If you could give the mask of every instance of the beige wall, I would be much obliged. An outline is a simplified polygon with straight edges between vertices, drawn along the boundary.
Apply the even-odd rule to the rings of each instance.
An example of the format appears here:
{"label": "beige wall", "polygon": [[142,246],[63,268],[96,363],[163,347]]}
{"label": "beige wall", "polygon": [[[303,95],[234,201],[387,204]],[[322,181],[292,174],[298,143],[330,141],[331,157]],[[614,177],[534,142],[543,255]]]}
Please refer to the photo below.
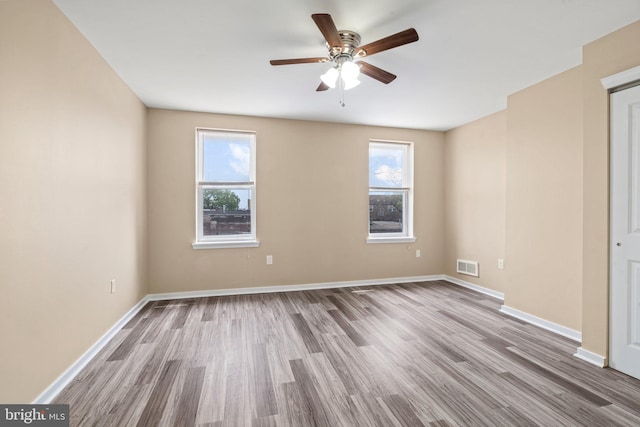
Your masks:
{"label": "beige wall", "polygon": [[[149,285],[152,293],[330,282],[442,274],[443,218],[443,175],[444,137],[443,133],[362,126],[160,110],[151,109],[148,116],[148,133]],[[195,235],[195,127],[253,130],[257,132],[257,236],[261,243],[259,248],[194,250],[191,246]],[[415,155],[415,233],[418,242],[412,244],[366,244],[368,222],[368,142],[370,138],[414,141]],[[273,265],[265,265],[265,255],[273,255]],[[416,258],[415,249],[421,249],[422,257]]]}
{"label": "beige wall", "polygon": [[505,305],[576,330],[581,330],[582,235],[582,67],[576,67],[514,94],[508,97],[507,193],[506,240],[507,283]]}
{"label": "beige wall", "polygon": [[584,278],[582,308],[584,314],[582,323],[583,335],[582,346],[586,349],[601,355],[606,355],[608,348],[608,307],[609,285],[608,260],[609,235],[608,214],[609,188],[608,145],[608,94],[601,84],[599,79],[640,65],[640,21],[639,21],[585,46],[583,50],[583,83],[584,103],[583,107],[584,127],[584,168],[583,273]]}
{"label": "beige wall", "polygon": [[[586,45],[583,50],[583,65],[548,79],[509,97],[507,115],[507,194],[505,279],[503,283],[506,305],[582,332],[582,347],[606,357],[608,349],[608,226],[609,175],[608,156],[608,96],[599,79],[640,65],[640,21]],[[468,146],[484,132],[491,134],[488,139],[500,139],[503,134],[500,127],[490,129],[495,117],[490,116],[447,133],[447,144],[454,141],[455,147],[446,146],[446,244],[445,273],[451,274],[453,251],[462,252],[473,246],[460,227],[470,226],[474,220],[461,214],[456,206],[463,194],[475,194],[477,183],[464,179],[458,167],[465,157],[459,153],[460,147]],[[498,290],[481,278],[475,283]],[[480,239],[490,238],[488,233]]]}
{"label": "beige wall", "polygon": [[[582,289],[582,70],[579,66],[509,96],[508,109],[447,132],[445,152],[445,222],[446,224],[444,273],[505,294],[505,305],[575,330],[581,331]],[[480,260],[480,278],[455,274],[455,258]],[[497,270],[497,258],[505,258],[505,270]]]}
{"label": "beige wall", "polygon": [[[497,268],[497,260],[505,258],[506,162],[507,130],[507,111],[502,111],[460,127],[446,133],[445,152],[445,255],[443,273],[499,292],[505,292],[505,271]],[[479,278],[456,273],[456,259],[479,260]]]}
{"label": "beige wall", "polygon": [[[0,2],[0,187],[0,335],[2,339],[0,354],[0,403],[31,402],[146,294],[145,221],[145,108],[90,45],[50,1],[44,0],[10,0]],[[109,295],[109,280],[117,279],[117,294]]]}

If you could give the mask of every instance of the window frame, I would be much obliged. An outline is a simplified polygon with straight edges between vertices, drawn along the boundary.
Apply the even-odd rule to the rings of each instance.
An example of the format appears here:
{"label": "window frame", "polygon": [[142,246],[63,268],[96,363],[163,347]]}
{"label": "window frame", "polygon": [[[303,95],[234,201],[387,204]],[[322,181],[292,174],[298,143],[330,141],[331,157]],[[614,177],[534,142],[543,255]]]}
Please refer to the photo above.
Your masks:
{"label": "window frame", "polygon": [[[195,132],[196,166],[195,188],[196,208],[196,241],[192,243],[193,249],[235,248],[258,247],[260,243],[257,239],[256,228],[256,132],[252,131],[197,127]],[[203,194],[205,189],[220,189],[249,190],[250,196],[249,200],[250,212],[250,234],[219,235],[211,236],[204,235],[203,224]],[[250,160],[249,181],[228,182],[218,181],[204,181],[204,138],[213,134],[222,137],[229,135],[237,136],[242,134],[248,138],[250,149]]]}
{"label": "window frame", "polygon": [[[403,196],[403,229],[401,232],[381,233],[371,233],[371,216],[372,210],[369,202],[370,208],[368,212],[367,231],[367,237],[366,241],[368,244],[387,243],[408,243],[415,242],[416,238],[413,234],[414,186],[414,143],[410,141],[384,140],[378,139],[370,139],[368,145],[368,165],[367,169],[368,193],[368,201],[370,202],[371,193],[388,192],[401,193]],[[372,186],[369,180],[371,155],[371,149],[377,146],[384,148],[384,147],[399,146],[404,146],[402,161],[402,183],[400,187],[382,186]]]}

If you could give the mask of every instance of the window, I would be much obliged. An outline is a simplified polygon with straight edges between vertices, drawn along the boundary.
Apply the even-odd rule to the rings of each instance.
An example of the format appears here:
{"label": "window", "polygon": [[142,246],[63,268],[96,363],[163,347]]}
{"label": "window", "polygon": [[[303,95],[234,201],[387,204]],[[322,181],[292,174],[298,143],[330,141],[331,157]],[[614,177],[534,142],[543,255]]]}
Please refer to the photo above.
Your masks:
{"label": "window", "polygon": [[194,249],[212,248],[255,247],[260,244],[256,239],[256,213],[255,198],[256,194],[255,173],[255,132],[203,129],[197,129],[196,221],[197,239],[193,245]]}
{"label": "window", "polygon": [[413,202],[413,145],[409,142],[369,141],[369,224],[368,243],[403,242],[414,242],[412,206]]}

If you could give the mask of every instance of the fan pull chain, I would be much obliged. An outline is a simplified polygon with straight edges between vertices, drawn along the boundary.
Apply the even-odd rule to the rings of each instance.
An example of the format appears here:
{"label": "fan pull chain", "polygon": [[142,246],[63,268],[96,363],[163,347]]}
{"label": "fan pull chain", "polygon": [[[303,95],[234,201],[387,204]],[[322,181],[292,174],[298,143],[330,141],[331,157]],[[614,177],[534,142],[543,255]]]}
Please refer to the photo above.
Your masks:
{"label": "fan pull chain", "polygon": [[340,97],[339,102],[342,107],[345,107],[344,96],[345,91],[344,88],[344,82],[341,77],[339,80]]}

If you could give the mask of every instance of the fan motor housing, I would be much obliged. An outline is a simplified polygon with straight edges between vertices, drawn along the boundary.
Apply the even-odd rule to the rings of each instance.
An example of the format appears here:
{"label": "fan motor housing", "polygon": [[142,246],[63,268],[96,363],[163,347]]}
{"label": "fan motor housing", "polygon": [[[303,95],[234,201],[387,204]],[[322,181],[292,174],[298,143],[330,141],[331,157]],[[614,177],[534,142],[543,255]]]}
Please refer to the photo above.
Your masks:
{"label": "fan motor housing", "polygon": [[359,34],[353,31],[347,30],[339,30],[338,32],[342,43],[342,47],[332,47],[327,45],[329,52],[329,56],[333,59],[341,55],[348,55],[352,57],[354,55],[354,51],[357,49],[360,44],[361,38]]}

